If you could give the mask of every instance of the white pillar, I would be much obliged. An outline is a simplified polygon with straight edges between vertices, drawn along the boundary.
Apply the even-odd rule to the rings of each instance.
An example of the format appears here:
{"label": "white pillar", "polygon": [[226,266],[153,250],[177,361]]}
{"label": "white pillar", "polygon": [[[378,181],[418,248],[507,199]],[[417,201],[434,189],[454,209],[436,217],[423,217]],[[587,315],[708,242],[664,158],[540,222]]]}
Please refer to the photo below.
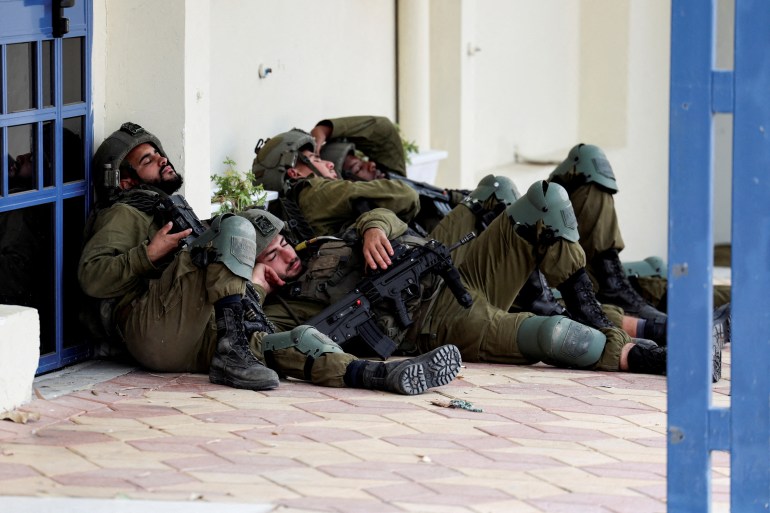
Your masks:
{"label": "white pillar", "polygon": [[431,27],[430,34],[431,56],[431,147],[448,151],[449,157],[440,166],[437,182],[445,187],[473,188],[476,184],[473,157],[474,117],[474,77],[473,60],[480,49],[474,40],[475,26],[475,0],[436,0],[431,3]]}
{"label": "white pillar", "polygon": [[430,149],[430,0],[398,0],[398,57],[398,120],[403,134],[407,139],[415,141],[421,149]]}

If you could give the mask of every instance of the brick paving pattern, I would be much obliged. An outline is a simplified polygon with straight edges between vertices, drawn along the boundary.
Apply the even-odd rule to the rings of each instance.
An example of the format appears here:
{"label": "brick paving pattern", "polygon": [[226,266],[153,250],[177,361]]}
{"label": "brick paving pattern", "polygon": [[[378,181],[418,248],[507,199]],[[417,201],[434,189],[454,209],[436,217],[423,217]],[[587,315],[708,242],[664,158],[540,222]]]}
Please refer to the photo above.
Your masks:
{"label": "brick paving pattern", "polygon": [[[0,494],[7,496],[104,498],[269,504],[275,512],[387,513],[392,512],[492,513],[497,512],[643,513],[666,512],[666,382],[664,377],[562,370],[543,366],[525,367],[467,364],[454,382],[417,397],[362,390],[321,388],[297,381],[284,381],[276,391],[252,392],[211,385],[205,375],[133,372],[54,399],[36,399],[21,409],[39,414],[39,420],[25,424],[0,422]],[[714,512],[729,510],[729,455],[713,455]],[[725,351],[723,379],[713,387],[714,405],[729,406],[729,348]],[[453,398],[466,401],[482,412],[447,407]]]}

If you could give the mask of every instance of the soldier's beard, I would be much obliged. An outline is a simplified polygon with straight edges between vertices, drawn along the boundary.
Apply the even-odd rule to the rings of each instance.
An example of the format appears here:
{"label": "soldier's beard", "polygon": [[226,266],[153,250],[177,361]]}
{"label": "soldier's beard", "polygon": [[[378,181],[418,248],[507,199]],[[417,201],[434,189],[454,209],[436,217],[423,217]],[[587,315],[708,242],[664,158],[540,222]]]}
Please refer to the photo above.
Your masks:
{"label": "soldier's beard", "polygon": [[175,173],[174,178],[167,180],[162,180],[157,183],[152,184],[157,188],[170,195],[177,191],[182,187],[183,183],[183,177],[180,175]]}

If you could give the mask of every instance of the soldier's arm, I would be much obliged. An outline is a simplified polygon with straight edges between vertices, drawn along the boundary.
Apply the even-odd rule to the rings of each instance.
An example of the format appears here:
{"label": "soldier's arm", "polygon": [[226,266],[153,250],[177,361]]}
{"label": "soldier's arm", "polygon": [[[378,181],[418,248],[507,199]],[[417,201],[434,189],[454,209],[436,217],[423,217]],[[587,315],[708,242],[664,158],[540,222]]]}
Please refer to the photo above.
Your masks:
{"label": "soldier's arm", "polygon": [[406,165],[402,141],[397,129],[393,123],[388,118],[380,116],[352,116],[321,120],[316,126],[314,136],[318,141],[318,136],[322,134],[323,140],[345,139],[354,143],[357,149],[361,151],[378,164],[378,166],[406,177]]}
{"label": "soldier's arm", "polygon": [[118,204],[101,213],[96,222],[93,235],[86,244],[81,255],[78,272],[78,279],[83,290],[87,295],[97,298],[107,298],[123,296],[134,288],[140,286],[144,278],[157,275],[158,269],[148,256],[148,246],[153,230],[152,217],[130,207]]}

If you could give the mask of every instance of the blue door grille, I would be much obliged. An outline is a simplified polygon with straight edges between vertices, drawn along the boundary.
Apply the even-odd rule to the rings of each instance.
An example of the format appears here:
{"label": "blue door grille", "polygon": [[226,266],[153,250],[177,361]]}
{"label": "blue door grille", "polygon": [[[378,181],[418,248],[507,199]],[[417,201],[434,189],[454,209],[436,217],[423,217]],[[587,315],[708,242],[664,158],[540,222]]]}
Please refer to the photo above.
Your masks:
{"label": "blue door grille", "polygon": [[[770,280],[770,60],[770,6],[765,0],[734,0],[734,70],[715,69],[715,26],[718,2],[698,0],[672,0],[670,119],[669,258],[668,477],[668,512],[711,512],[711,450],[730,452],[730,505],[733,512],[769,512],[770,506],[770,310],[766,307]],[[715,407],[711,404],[710,357],[711,290],[713,253],[713,161],[714,115],[727,112],[733,115],[732,154],[732,301],[731,388],[730,407]]]}
{"label": "blue door grille", "polygon": [[80,292],[76,279],[76,268],[87,211],[92,131],[90,88],[90,24],[91,2],[80,0],[62,11],[68,22],[68,32],[58,39],[53,35],[54,17],[50,1],[0,0],[0,186],[0,304],[18,304],[37,308],[40,320],[40,356],[38,373],[56,369],[89,356],[90,350],[79,321]]}

